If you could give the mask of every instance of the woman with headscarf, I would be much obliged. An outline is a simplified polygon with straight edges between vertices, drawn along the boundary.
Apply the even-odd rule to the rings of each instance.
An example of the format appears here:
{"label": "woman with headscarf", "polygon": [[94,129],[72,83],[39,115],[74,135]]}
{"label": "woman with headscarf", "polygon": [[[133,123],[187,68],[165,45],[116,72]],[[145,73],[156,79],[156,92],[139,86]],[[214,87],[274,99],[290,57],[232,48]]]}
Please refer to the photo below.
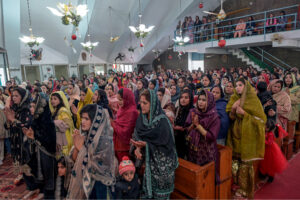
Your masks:
{"label": "woman with headscarf", "polygon": [[135,101],[138,108],[139,108],[139,103],[140,95],[148,86],[148,81],[144,78],[137,81],[137,89],[134,94],[135,96]]}
{"label": "woman with headscarf", "polygon": [[49,80],[47,84],[48,92],[48,94],[46,95],[50,96],[51,94],[52,93],[58,91],[59,89],[57,84],[56,81],[52,80]]}
{"label": "woman with headscarf", "polygon": [[40,193],[43,193],[45,199],[54,199],[55,181],[55,163],[56,139],[55,126],[51,117],[51,113],[49,107],[46,95],[42,93],[38,93],[32,101],[30,105],[30,111],[33,118],[30,128],[24,127],[22,130],[24,135],[26,135],[27,139],[24,143],[27,148],[31,150],[27,154],[29,162],[27,163],[30,169],[24,173],[24,177],[27,187],[30,191],[30,195],[31,194],[35,193],[35,190],[41,189]]}
{"label": "woman with headscarf", "polygon": [[106,87],[105,89],[109,103],[109,107],[110,107],[113,113],[113,117],[114,119],[119,109],[119,106],[117,97],[115,92],[114,91],[114,87],[110,82]]}
{"label": "woman with headscarf", "polygon": [[67,199],[111,199],[109,192],[109,186],[115,185],[115,167],[117,164],[114,157],[113,136],[113,130],[110,124],[110,119],[107,110],[95,104],[87,105],[81,109],[80,113],[81,125],[81,130],[75,130],[73,136],[74,146],[71,152],[71,157],[75,163],[71,174],[71,178],[68,192]]}
{"label": "woman with headscarf", "polygon": [[159,100],[161,104],[162,109],[163,108],[169,103],[171,103],[171,95],[170,91],[166,88],[159,88],[157,92],[157,95]]}
{"label": "woman with headscarf", "polygon": [[[145,168],[143,186],[142,196],[146,198],[156,198],[167,199],[174,189],[175,169],[177,168],[178,164],[174,138],[173,129],[167,117],[164,113],[162,109],[155,93],[153,90],[145,90],[141,95],[140,99],[141,105],[141,112],[137,120],[134,135],[134,139],[130,142],[136,147],[135,151],[135,155],[138,160],[145,160]],[[142,154],[142,149],[145,152]]]}
{"label": "woman with headscarf", "polygon": [[56,129],[56,144],[57,148],[56,155],[59,157],[63,155],[68,155],[70,151],[73,144],[72,138],[72,134],[74,129],[74,126],[69,104],[65,95],[62,91],[57,91],[59,92],[55,92],[50,95],[50,101],[49,108],[50,106],[51,115],[55,125]]}
{"label": "woman with headscarf", "polygon": [[[188,127],[188,137],[187,135],[188,147],[189,145],[187,160],[196,164],[200,165],[204,165],[208,163],[213,161],[217,163],[217,144],[216,142],[220,127],[220,120],[218,114],[216,110],[215,102],[212,94],[206,90],[202,90],[199,94],[198,99],[196,104],[196,108],[191,109],[187,118],[186,123],[186,127]],[[218,174],[216,174],[216,180],[219,180]],[[216,166],[216,173],[218,170],[218,166]]]}
{"label": "woman with headscarf", "polygon": [[29,108],[30,104],[30,96],[29,91],[22,88],[17,87],[12,90],[12,100],[13,104],[11,108],[7,107],[5,109],[5,113],[7,121],[5,126],[10,129],[11,139],[10,137],[11,144],[11,148],[12,158],[14,163],[15,169],[20,175],[15,179],[16,183],[22,180],[23,165],[25,165],[29,162],[27,154],[28,154],[28,149],[24,145],[24,141],[25,137],[22,130],[23,127],[29,128],[31,124],[32,119]]}
{"label": "woman with headscarf", "polygon": [[275,79],[269,84],[268,89],[272,94],[273,99],[276,101],[277,105],[277,117],[276,122],[280,124],[283,128],[283,129],[287,131],[287,126],[288,120],[291,110],[291,101],[290,96],[285,92],[287,91],[282,90],[283,86],[283,81],[281,80]]}
{"label": "woman with headscarf", "polygon": [[262,159],[264,158],[265,138],[265,124],[267,119],[262,106],[258,98],[254,89],[249,82],[242,78],[237,80],[235,91],[226,107],[226,111],[229,115],[231,122],[227,137],[227,145],[233,149],[233,154],[232,171],[234,183],[240,187],[235,194],[238,196],[243,196],[249,198],[253,198],[254,194],[254,176],[253,161]]}
{"label": "woman with headscarf", "polygon": [[105,91],[101,89],[99,89],[95,91],[92,98],[93,103],[103,107],[105,110],[106,108],[109,114],[110,118],[113,118],[113,114],[112,111],[109,106],[109,102],[107,98],[107,95]]}
{"label": "woman with headscarf", "polygon": [[57,165],[58,171],[56,180],[55,197],[56,200],[61,200],[66,198],[70,181],[72,170],[74,164],[73,160],[68,157],[64,157],[64,156],[57,161]]}
{"label": "woman with headscarf", "polygon": [[232,81],[228,81],[224,88],[224,99],[228,101],[230,100],[230,98],[234,93],[234,82]]}
{"label": "woman with headscarf", "polygon": [[175,106],[180,96],[180,91],[179,87],[176,86],[178,85],[172,85],[170,88],[171,97],[171,101]]}
{"label": "woman with headscarf", "polygon": [[137,87],[135,83],[131,82],[130,81],[127,85],[128,90],[129,88],[134,94],[137,89]]}
{"label": "woman with headscarf", "polygon": [[117,113],[116,118],[116,119],[111,121],[111,124],[114,130],[114,144],[115,154],[119,162],[121,162],[123,156],[129,156],[130,144],[130,140],[134,131],[135,126],[138,115],[138,111],[137,111],[133,93],[128,89],[127,88],[123,88],[118,92],[117,97],[119,101],[120,108]]}
{"label": "woman with headscarf", "polygon": [[179,105],[176,109],[175,113],[174,132],[175,135],[176,149],[179,157],[184,159],[187,155],[188,149],[186,141],[187,131],[185,125],[186,120],[190,110],[191,109],[193,108],[193,96],[192,91],[188,90],[183,90],[180,95],[179,101]]}
{"label": "woman with headscarf", "polygon": [[77,108],[74,106],[71,107],[73,115],[76,116],[76,126],[74,126],[78,129],[80,126],[80,111],[85,105],[92,104],[92,101],[93,93],[90,88],[85,88],[80,90],[80,100],[78,104]]}
{"label": "woman with headscarf", "polygon": [[71,107],[74,103],[74,105],[77,109],[78,104],[80,100],[80,89],[76,84],[75,85],[73,81],[70,81],[68,85],[67,93],[69,97],[69,104]]}
{"label": "woman with headscarf", "polygon": [[294,74],[288,72],[284,77],[284,89],[290,97],[291,101],[291,105],[292,107],[290,113],[288,117],[288,131],[291,137],[293,138],[295,133],[295,126],[299,121],[299,114],[300,94],[300,86],[298,85],[295,77]]}
{"label": "woman with headscarf", "polygon": [[213,94],[216,105],[216,107],[220,120],[221,124],[220,126],[220,130],[218,134],[217,141],[218,144],[225,145],[226,141],[227,134],[229,126],[229,117],[227,113],[226,112],[226,108],[228,101],[225,100],[223,91],[220,85],[216,86],[215,85],[212,89],[212,94]]}
{"label": "woman with headscarf", "polygon": [[4,91],[2,87],[0,87],[0,107],[2,105],[4,108],[5,104],[5,103],[8,97],[4,94]]}

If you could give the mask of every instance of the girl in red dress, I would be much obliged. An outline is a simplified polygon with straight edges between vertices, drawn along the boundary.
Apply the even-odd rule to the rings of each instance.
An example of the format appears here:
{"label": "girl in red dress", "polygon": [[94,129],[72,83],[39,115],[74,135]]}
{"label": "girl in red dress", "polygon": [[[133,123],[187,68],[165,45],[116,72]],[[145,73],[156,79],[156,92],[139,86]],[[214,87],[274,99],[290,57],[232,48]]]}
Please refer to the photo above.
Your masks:
{"label": "girl in red dress", "polygon": [[272,182],[274,177],[276,173],[281,173],[287,166],[287,161],[280,149],[280,148],[275,141],[275,136],[273,132],[274,130],[278,129],[278,131],[282,131],[280,128],[276,127],[274,120],[268,119],[266,125],[265,146],[265,151],[264,160],[261,161],[259,167],[260,171],[263,175],[267,175],[269,176],[269,180],[268,181]]}

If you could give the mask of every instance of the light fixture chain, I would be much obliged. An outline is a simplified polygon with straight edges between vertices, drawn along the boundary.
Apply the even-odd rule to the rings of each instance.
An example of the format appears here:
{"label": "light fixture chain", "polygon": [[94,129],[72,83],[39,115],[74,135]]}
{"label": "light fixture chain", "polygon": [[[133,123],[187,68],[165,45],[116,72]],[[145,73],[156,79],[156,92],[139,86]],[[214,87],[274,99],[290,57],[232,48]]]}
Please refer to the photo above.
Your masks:
{"label": "light fixture chain", "polygon": [[29,0],[27,0],[28,14],[29,21],[29,25],[30,29],[32,28],[31,17],[30,9]]}

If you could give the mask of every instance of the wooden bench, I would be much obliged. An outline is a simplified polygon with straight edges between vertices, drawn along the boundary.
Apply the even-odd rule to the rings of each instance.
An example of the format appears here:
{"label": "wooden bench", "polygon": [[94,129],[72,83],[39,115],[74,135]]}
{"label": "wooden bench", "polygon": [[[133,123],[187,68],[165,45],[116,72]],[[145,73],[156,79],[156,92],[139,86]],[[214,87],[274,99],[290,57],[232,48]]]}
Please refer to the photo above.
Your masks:
{"label": "wooden bench", "polygon": [[183,198],[184,199],[215,199],[215,163],[211,162],[203,166],[201,166],[179,158],[179,166],[176,170],[175,175],[175,191],[171,194],[171,198],[179,199]]}
{"label": "wooden bench", "polygon": [[216,185],[216,199],[231,199],[231,195],[232,175],[232,150],[230,147],[226,146],[218,145],[219,166],[218,173],[219,173],[220,183],[219,185]]}
{"label": "wooden bench", "polygon": [[293,154],[293,146],[294,140],[292,139],[288,140],[284,140],[283,145],[283,153],[285,156],[288,161],[292,156]]}
{"label": "wooden bench", "polygon": [[298,153],[297,152],[299,151],[300,147],[300,132],[298,129],[295,133],[294,142],[294,152]]}

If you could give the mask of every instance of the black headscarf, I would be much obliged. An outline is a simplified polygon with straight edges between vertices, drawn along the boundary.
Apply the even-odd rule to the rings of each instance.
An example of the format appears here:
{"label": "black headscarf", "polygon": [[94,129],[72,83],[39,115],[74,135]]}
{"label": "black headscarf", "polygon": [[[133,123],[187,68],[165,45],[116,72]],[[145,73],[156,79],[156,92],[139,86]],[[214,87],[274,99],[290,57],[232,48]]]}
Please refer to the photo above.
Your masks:
{"label": "black headscarf", "polygon": [[111,110],[109,106],[109,103],[106,92],[104,90],[100,89],[98,89],[98,94],[100,98],[98,102],[97,103],[98,105],[103,107],[103,108],[107,109],[109,114],[112,119],[113,117],[113,115]]}
{"label": "black headscarf", "polygon": [[[182,91],[179,98],[179,106],[176,112],[175,126],[176,125],[181,126],[183,127],[185,123],[187,117],[191,108],[193,108],[193,95],[191,90],[188,90],[186,89]],[[188,105],[186,106],[182,106],[180,103],[180,98],[181,98],[183,94],[184,94],[187,93],[189,95],[190,101]]]}

